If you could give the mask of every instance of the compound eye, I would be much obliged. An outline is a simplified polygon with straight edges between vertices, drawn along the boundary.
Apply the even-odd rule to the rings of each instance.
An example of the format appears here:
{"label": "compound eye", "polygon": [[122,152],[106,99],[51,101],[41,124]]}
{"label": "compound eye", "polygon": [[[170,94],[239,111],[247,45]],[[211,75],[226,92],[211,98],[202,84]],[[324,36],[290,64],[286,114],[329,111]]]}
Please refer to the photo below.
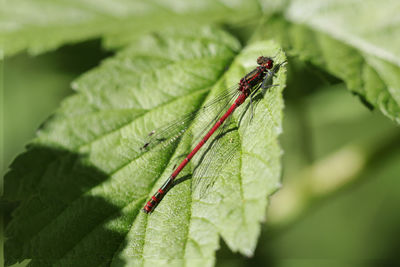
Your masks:
{"label": "compound eye", "polygon": [[272,61],[271,59],[267,61],[265,65],[267,69],[271,69],[273,66],[273,59]]}
{"label": "compound eye", "polygon": [[265,57],[261,56],[257,58],[257,64],[260,65],[264,62],[264,58]]}

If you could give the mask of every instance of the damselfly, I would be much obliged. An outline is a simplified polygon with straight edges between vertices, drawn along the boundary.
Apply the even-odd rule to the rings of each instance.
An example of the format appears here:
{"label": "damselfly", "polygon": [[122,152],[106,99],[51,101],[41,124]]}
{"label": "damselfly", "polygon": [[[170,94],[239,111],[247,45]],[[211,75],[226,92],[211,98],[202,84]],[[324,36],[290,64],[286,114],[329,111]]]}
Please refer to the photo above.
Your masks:
{"label": "damselfly", "polygon": [[[218,112],[216,116],[207,124],[210,126],[205,128],[207,129],[211,127],[208,131],[191,151],[174,170],[170,176],[145,205],[143,209],[144,213],[151,213],[161,201],[173,184],[175,179],[193,157],[204,145],[215,132],[248,97],[250,97],[251,102],[257,92],[265,90],[272,86],[267,82],[274,74],[284,62],[274,67],[274,62],[272,58],[261,56],[257,58],[258,66],[243,77],[233,91],[227,93],[217,97],[202,108],[206,109],[224,98],[229,98],[228,103],[232,103],[229,108],[227,104],[223,110],[227,111],[221,116],[222,112]],[[148,135],[149,139],[150,140],[143,145],[142,150],[149,149],[153,143],[166,142],[170,142],[163,137],[163,133],[170,133],[173,128],[177,125],[186,123],[186,121],[194,119],[191,113],[186,116],[183,116],[182,121],[178,121],[165,128],[161,131],[151,131]],[[179,134],[184,132],[186,129],[182,129],[169,141],[171,142],[178,138]]]}

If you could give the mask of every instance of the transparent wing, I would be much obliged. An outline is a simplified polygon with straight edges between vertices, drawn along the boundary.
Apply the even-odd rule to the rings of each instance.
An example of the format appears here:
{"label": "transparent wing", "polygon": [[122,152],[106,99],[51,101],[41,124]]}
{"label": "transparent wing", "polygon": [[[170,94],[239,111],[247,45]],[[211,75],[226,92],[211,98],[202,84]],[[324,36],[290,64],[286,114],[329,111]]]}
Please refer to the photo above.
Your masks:
{"label": "transparent wing", "polygon": [[199,110],[180,116],[175,120],[161,127],[151,131],[143,138],[141,143],[143,144],[140,150],[149,150],[158,147],[162,149],[177,141],[182,135],[190,129],[196,128],[196,135],[194,136],[194,140],[200,139],[205,132],[212,126],[240,93],[237,89],[238,85],[236,85],[221,93],[211,100],[207,101]]}
{"label": "transparent wing", "polygon": [[230,145],[231,138],[228,134],[238,128],[231,125],[232,118],[230,116],[217,132],[215,136],[199,155],[195,159],[193,174],[192,188],[195,198],[200,199],[204,197],[214,185],[220,173],[220,171],[223,167],[232,157],[235,151],[235,147]]}
{"label": "transparent wing", "polygon": [[[264,81],[256,91],[256,93],[250,96],[250,101],[245,104],[236,124],[232,122],[231,116],[221,127],[213,139],[209,141],[208,145],[195,158],[193,174],[192,190],[195,198],[200,199],[205,197],[213,187],[218,178],[225,175],[231,175],[228,165],[235,161],[234,157],[238,155],[237,151],[240,149],[240,141],[234,133],[240,127],[244,133],[247,127],[251,124],[253,113],[252,115],[253,110],[258,104],[260,99],[263,98],[267,90],[271,87],[276,86],[272,84],[272,80],[273,76],[284,62],[275,67]],[[245,116],[251,116],[245,120]]]}

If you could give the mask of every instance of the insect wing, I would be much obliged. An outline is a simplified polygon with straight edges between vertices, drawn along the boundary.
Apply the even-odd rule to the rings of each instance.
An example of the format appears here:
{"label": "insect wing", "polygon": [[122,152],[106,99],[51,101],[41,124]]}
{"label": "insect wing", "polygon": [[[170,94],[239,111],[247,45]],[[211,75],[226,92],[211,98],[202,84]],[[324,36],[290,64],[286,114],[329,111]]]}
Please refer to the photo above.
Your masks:
{"label": "insect wing", "polygon": [[[158,147],[160,149],[165,148],[179,140],[182,135],[190,129],[201,129],[196,132],[194,139],[197,140],[210,128],[224,111],[233,101],[240,92],[237,89],[237,85],[227,90],[226,90],[211,100],[206,102],[201,108],[193,112],[188,113],[182,116],[178,116],[178,119],[168,123],[161,127],[150,131],[144,138],[142,138],[140,150],[145,151]],[[221,106],[221,102],[226,104]]]}

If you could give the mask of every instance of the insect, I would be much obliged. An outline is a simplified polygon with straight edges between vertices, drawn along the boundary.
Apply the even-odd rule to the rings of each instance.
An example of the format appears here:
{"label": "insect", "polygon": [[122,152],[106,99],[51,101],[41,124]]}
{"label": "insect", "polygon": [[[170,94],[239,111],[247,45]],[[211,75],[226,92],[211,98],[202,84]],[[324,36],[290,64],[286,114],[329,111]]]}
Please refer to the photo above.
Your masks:
{"label": "insect", "polygon": [[[193,149],[181,162],[174,170],[167,180],[165,182],[150,199],[143,208],[144,213],[151,213],[161,201],[173,184],[175,179],[193,157],[204,145],[217,130],[231,115],[239,106],[243,104],[245,100],[250,96],[250,102],[259,89],[265,90],[272,86],[266,83],[272,75],[273,77],[274,71],[273,72],[274,62],[272,58],[263,56],[257,58],[258,66],[240,79],[237,88],[234,93],[238,94],[238,96],[222,116],[218,116],[210,123],[214,123],[210,130],[206,133]],[[146,150],[151,142],[146,142],[142,148]],[[155,132],[154,130],[149,133],[149,136],[153,136]],[[278,69],[284,62],[274,67]],[[218,96],[213,102],[220,100]],[[161,142],[166,140],[157,140]],[[174,141],[177,138],[173,138]]]}

